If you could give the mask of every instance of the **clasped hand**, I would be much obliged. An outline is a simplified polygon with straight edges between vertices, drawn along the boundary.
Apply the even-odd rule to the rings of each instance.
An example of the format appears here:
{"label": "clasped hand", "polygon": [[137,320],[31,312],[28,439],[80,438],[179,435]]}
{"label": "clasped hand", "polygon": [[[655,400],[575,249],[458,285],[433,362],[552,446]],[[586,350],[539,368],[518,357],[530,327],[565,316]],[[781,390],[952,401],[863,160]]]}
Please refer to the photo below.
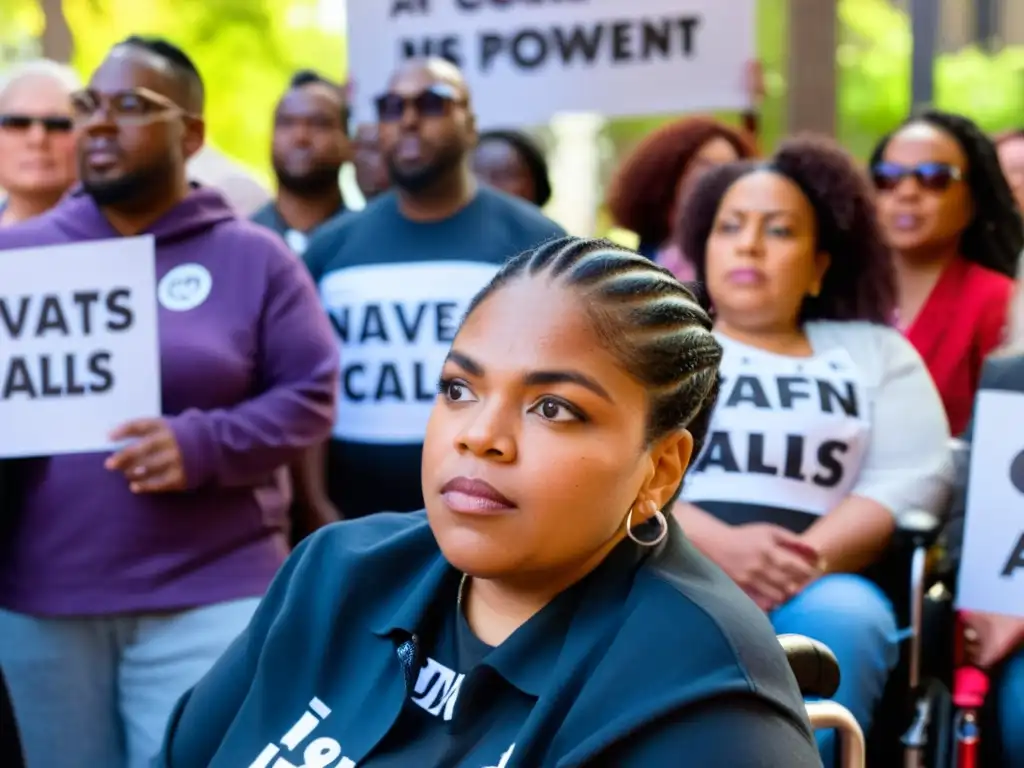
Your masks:
{"label": "clasped hand", "polygon": [[971,612],[963,614],[966,655],[972,663],[984,669],[995,666],[1024,644],[1024,619],[1012,616],[980,612]]}
{"label": "clasped hand", "polygon": [[797,535],[781,527],[765,523],[753,523],[733,527],[723,533],[714,548],[713,559],[765,612],[771,611],[795,596],[823,573],[824,563],[821,554]]}
{"label": "clasped hand", "polygon": [[117,428],[111,435],[111,439],[117,441],[134,438],[134,442],[109,457],[104,464],[106,469],[123,473],[132,493],[153,493],[185,490],[186,478],[182,455],[174,434],[165,418],[133,420]]}

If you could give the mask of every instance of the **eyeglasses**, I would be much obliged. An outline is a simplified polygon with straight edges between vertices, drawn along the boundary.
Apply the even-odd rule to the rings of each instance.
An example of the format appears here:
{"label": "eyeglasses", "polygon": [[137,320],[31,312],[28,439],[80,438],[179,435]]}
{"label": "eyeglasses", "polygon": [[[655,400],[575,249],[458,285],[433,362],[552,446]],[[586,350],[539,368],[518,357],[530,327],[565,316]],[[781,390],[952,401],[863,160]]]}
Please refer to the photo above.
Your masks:
{"label": "eyeglasses", "polygon": [[2,114],[0,118],[0,130],[5,130],[13,132],[24,132],[29,130],[35,125],[41,126],[46,133],[70,133],[74,127],[74,122],[71,117],[61,116],[35,116],[15,114]]}
{"label": "eyeglasses", "polygon": [[872,179],[877,190],[886,192],[895,190],[904,179],[912,177],[922,189],[933,192],[942,192],[946,190],[954,183],[963,179],[963,171],[958,167],[945,163],[934,162],[924,163],[913,166],[906,166],[894,163],[883,162],[876,165],[872,168]]}
{"label": "eyeglasses", "polygon": [[454,89],[441,84],[437,84],[413,96],[405,96],[391,92],[383,94],[375,99],[379,122],[398,122],[403,116],[407,108],[412,107],[420,117],[433,118],[446,116],[451,107],[467,104],[465,97],[460,97]]}
{"label": "eyeglasses", "polygon": [[164,114],[171,112],[186,114],[174,101],[156,92],[142,87],[104,94],[91,90],[85,90],[72,94],[71,99],[76,120],[85,121],[92,119],[98,112],[105,111],[115,122],[146,122]]}

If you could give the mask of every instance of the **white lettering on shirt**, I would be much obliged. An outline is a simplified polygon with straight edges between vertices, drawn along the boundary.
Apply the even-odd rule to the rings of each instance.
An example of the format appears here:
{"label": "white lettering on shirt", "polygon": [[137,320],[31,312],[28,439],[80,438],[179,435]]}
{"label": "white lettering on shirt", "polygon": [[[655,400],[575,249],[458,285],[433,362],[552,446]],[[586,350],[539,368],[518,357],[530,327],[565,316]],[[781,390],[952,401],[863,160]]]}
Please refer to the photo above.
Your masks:
{"label": "white lettering on shirt", "polygon": [[290,753],[298,752],[303,743],[312,735],[314,730],[331,714],[331,709],[315,696],[309,703],[308,708],[278,742],[267,744],[248,768],[355,768],[355,762],[343,755],[341,746],[335,739],[328,737],[318,737],[309,742],[302,751],[300,764],[295,763],[281,755],[282,747]]}
{"label": "white lettering on shirt", "polygon": [[827,513],[848,496],[858,480],[871,439],[871,403],[858,367],[845,349],[829,349],[805,358],[777,355],[719,336],[724,352],[720,368],[722,384],[701,454],[693,460],[681,498],[687,501],[763,505],[820,516]]}
{"label": "white lettering on shirt", "polygon": [[508,749],[501,757],[499,763],[495,766],[489,766],[485,768],[506,768],[512,756],[516,744],[512,744]]}
{"label": "white lettering on shirt", "polygon": [[465,676],[452,670],[429,657],[426,663],[421,669],[411,698],[413,702],[435,717],[442,713],[444,721],[450,721],[453,717],[455,705]]}

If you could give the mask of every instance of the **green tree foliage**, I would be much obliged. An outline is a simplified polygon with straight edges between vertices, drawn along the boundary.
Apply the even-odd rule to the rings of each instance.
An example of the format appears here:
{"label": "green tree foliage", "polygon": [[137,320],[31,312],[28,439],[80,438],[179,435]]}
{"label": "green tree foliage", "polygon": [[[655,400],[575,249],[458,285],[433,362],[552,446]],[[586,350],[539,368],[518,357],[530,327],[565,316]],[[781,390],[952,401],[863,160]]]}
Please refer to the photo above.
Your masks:
{"label": "green tree foliage", "polygon": [[195,60],[207,83],[207,126],[212,143],[253,168],[267,169],[274,105],[294,70],[311,66],[339,80],[344,74],[345,58],[342,35],[325,33],[319,29],[316,0],[65,0],[65,10],[76,38],[75,65],[83,72],[89,72],[96,66],[113,43],[131,34],[159,34],[182,46]]}
{"label": "green tree foliage", "polygon": [[[896,9],[887,0],[843,0],[840,4],[841,42],[837,54],[840,82],[838,97],[839,121],[839,139],[855,154],[864,157],[880,136],[900,123],[909,114],[911,103],[911,64],[912,42],[910,22],[906,14]],[[963,113],[978,121],[985,130],[996,131],[1022,124],[1024,109],[1024,47],[1007,47],[992,56],[972,47],[938,56],[935,68],[935,104],[940,108]]]}
{"label": "green tree foliage", "polygon": [[[345,53],[342,33],[325,31],[319,10],[327,5],[316,0],[64,0],[63,8],[75,37],[74,65],[86,78],[114,43],[132,34],[158,34],[181,46],[195,60],[207,83],[207,132],[212,143],[249,166],[265,172],[268,167],[273,107],[292,73],[301,68],[312,67],[335,79],[345,75]],[[44,23],[37,0],[0,0],[0,45],[15,47],[27,37],[38,37]]]}

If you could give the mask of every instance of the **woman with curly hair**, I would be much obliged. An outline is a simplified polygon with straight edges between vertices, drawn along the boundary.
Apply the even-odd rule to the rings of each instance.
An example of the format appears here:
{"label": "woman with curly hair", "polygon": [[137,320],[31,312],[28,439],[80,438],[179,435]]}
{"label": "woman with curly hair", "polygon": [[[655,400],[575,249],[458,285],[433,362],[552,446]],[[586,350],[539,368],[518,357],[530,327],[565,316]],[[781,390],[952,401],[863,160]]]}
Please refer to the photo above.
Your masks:
{"label": "woman with curly hair", "polygon": [[[842,150],[821,140],[803,138],[786,141],[767,163],[737,162],[707,173],[685,203],[681,221],[681,247],[693,260],[698,280],[704,284],[714,317],[714,332],[724,349],[721,371],[723,383],[705,446],[693,466],[675,512],[692,541],[738,583],[769,615],[778,633],[800,633],[830,645],[844,674],[835,700],[849,708],[866,731],[898,655],[895,617],[887,597],[862,574],[886,549],[898,515],[913,508],[939,512],[948,493],[947,426],[940,398],[920,357],[906,339],[889,325],[895,306],[895,281],[890,253],[878,224],[868,181]],[[828,732],[819,739],[828,766],[834,737]]]}
{"label": "woman with curly hair", "polygon": [[755,146],[747,134],[710,118],[694,117],[672,122],[649,134],[620,165],[610,183],[606,204],[617,225],[636,233],[640,239],[639,252],[668,268],[682,281],[691,281],[694,276],[692,263],[679,249],[674,236],[680,203],[684,195],[702,173],[717,165],[756,156]]}
{"label": "woman with curly hair", "polygon": [[882,227],[894,251],[899,295],[898,318],[900,327],[925,360],[941,394],[953,434],[960,434],[967,424],[985,358],[1002,342],[1018,259],[1024,244],[1024,226],[1009,184],[1002,172],[994,143],[973,121],[961,116],[928,109],[879,142],[870,160]]}

